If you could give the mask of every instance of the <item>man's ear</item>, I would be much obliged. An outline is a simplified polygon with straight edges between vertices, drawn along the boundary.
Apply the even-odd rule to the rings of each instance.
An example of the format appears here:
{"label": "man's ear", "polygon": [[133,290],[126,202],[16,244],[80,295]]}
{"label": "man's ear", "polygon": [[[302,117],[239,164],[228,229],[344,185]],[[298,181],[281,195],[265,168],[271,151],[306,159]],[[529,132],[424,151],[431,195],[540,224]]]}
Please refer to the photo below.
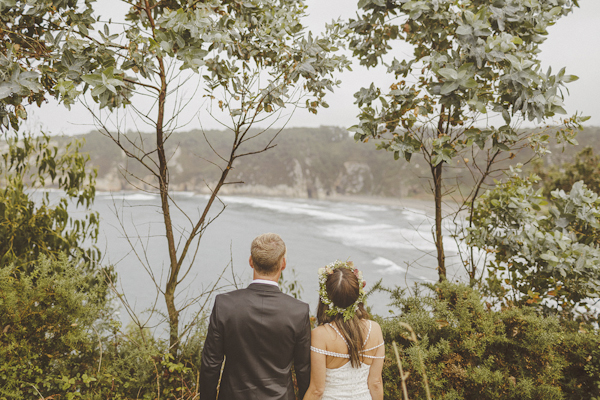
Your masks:
{"label": "man's ear", "polygon": [[285,270],[286,266],[286,258],[284,257],[282,261],[281,271]]}
{"label": "man's ear", "polygon": [[254,269],[253,260],[252,262],[252,258],[250,255],[249,260],[249,265],[252,266],[250,267]]}

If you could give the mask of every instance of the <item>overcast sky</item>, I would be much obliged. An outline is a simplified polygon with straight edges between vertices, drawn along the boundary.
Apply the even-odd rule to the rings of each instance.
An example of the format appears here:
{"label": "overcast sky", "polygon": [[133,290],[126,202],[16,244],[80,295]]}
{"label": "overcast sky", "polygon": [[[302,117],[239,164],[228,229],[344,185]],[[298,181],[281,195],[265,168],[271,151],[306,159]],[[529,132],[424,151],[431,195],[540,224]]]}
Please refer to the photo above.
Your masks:
{"label": "overcast sky", "polygon": [[[585,125],[600,125],[600,67],[600,0],[580,0],[580,7],[549,29],[549,37],[542,47],[541,59],[543,67],[552,66],[554,72],[565,66],[568,73],[576,75],[581,79],[568,85],[570,94],[565,102],[567,111],[572,114],[576,111],[592,117]],[[288,122],[287,127],[316,127],[322,125],[332,125],[346,128],[356,123],[357,109],[352,95],[358,90],[374,81],[382,86],[387,86],[389,79],[382,70],[368,71],[354,62],[352,71],[341,74],[342,86],[329,94],[326,100],[331,107],[319,111],[318,115],[313,115],[302,109],[297,110]],[[64,107],[50,102],[38,110],[30,106],[29,129],[37,130],[41,129],[50,134],[74,134],[85,133],[95,128],[88,113],[81,105],[74,105],[69,113]],[[356,15],[356,0],[307,0],[309,16],[307,21],[310,31],[320,32],[326,23],[339,17],[346,19]],[[94,5],[101,15],[112,15],[117,19],[127,9],[117,0],[98,0]],[[202,118],[202,127],[206,129],[222,129],[219,123],[208,118]],[[410,47],[399,47],[395,58],[402,59],[403,54],[407,59],[412,55]],[[191,122],[183,129],[187,130],[200,127],[200,123],[197,118],[192,118],[194,106],[189,112]]]}

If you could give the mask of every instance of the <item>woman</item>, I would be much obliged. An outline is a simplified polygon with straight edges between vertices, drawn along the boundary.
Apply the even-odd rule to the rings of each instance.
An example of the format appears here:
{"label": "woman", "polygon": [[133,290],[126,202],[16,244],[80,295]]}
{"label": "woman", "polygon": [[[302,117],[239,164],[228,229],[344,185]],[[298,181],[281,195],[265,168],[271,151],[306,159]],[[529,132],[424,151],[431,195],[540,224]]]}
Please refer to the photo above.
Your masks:
{"label": "woman", "polygon": [[337,261],[319,270],[319,291],[320,299],[317,313],[318,327],[311,332],[311,378],[310,385],[303,400],[319,399],[326,400],[350,399],[357,400],[383,400],[382,370],[385,351],[382,332],[378,324],[368,319],[369,315],[364,308],[365,294],[362,273],[355,268],[351,262]]}

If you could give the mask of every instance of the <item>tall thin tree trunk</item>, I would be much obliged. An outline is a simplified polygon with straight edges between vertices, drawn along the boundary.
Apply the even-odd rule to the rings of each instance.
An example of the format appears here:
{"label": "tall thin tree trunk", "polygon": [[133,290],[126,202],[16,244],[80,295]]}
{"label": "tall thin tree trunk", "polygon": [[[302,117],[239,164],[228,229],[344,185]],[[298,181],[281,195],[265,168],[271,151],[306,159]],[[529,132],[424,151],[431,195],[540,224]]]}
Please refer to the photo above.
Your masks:
{"label": "tall thin tree trunk", "polygon": [[161,202],[161,206],[165,227],[168,246],[170,267],[170,272],[164,295],[169,318],[170,330],[169,338],[171,353],[175,355],[177,353],[179,341],[178,329],[179,323],[179,312],[176,307],[175,302],[175,291],[177,287],[180,266],[178,261],[175,241],[170,212],[169,195],[168,191],[169,187],[169,181],[168,168],[164,145],[165,142],[163,129],[165,104],[167,88],[165,70],[162,59],[159,59],[159,63],[161,80],[161,91],[159,95],[158,108],[158,115],[156,127],[157,152],[159,161],[159,187]]}
{"label": "tall thin tree trunk", "polygon": [[[165,152],[164,123],[165,107],[167,91],[167,78],[165,65],[162,57],[157,57],[159,68],[159,75],[161,83],[159,93],[157,106],[156,135],[157,154],[159,163],[159,189],[161,201],[161,206],[165,227],[165,234],[167,239],[169,255],[170,271],[164,294],[169,319],[170,329],[169,337],[170,349],[171,354],[176,355],[179,344],[179,336],[178,332],[179,322],[179,312],[176,307],[175,302],[175,292],[178,282],[178,276],[180,265],[177,258],[177,253],[170,212],[169,195],[169,177],[168,166]],[[149,2],[145,0],[143,10],[148,18],[154,35],[156,27]]]}
{"label": "tall thin tree trunk", "polygon": [[[435,166],[431,166],[434,188],[435,216],[435,242],[437,254],[438,269],[439,283],[447,279],[443,242],[442,223],[442,203],[443,189],[442,185],[443,161]],[[448,109],[446,131],[444,131],[445,113],[446,109],[445,105],[442,105],[440,115],[438,122],[437,133],[438,137],[448,133],[449,128],[450,114],[450,109]]]}
{"label": "tall thin tree trunk", "polygon": [[438,272],[440,282],[446,280],[446,274],[445,257],[443,244],[442,223],[442,182],[443,162],[440,162],[438,165],[432,168],[434,188],[435,214],[435,243],[437,252]]}

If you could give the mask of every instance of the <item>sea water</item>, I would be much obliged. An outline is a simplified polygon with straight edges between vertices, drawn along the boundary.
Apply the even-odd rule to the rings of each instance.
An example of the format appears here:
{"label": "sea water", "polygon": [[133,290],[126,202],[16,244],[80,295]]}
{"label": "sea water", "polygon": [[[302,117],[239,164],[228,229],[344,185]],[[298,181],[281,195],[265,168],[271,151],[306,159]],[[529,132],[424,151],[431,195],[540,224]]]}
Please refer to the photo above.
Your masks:
{"label": "sea water", "polygon": [[[185,311],[183,318],[194,314],[202,305],[210,311],[210,301],[201,296],[215,288],[215,293],[246,286],[252,280],[252,271],[248,263],[251,242],[257,235],[268,232],[278,233],[287,244],[287,268],[284,272],[284,281],[298,281],[302,288],[301,298],[311,306],[311,312],[315,314],[318,301],[317,269],[337,259],[353,261],[356,267],[362,270],[368,289],[380,279],[386,287],[412,287],[416,284],[438,281],[436,255],[432,232],[432,211],[424,211],[397,206],[362,204],[351,202],[303,199],[259,198],[236,196],[222,196],[213,206],[197,247],[195,241],[181,267],[180,278],[184,276],[177,293],[179,307],[192,303]],[[145,193],[99,192],[93,208],[100,213],[101,223],[98,245],[103,255],[102,264],[113,264],[118,274],[117,288],[134,312],[141,315],[150,308],[166,310],[161,292],[168,278],[169,254],[165,234],[164,222],[159,196]],[[178,239],[189,235],[208,200],[208,196],[184,192],[171,195],[177,206],[170,206],[179,255],[185,242]],[[388,313],[389,296],[382,292],[370,296],[368,303],[373,312],[383,315]],[[452,239],[448,238],[444,243],[451,277],[461,273],[452,261],[458,250]],[[198,296],[199,302],[190,301]]]}

